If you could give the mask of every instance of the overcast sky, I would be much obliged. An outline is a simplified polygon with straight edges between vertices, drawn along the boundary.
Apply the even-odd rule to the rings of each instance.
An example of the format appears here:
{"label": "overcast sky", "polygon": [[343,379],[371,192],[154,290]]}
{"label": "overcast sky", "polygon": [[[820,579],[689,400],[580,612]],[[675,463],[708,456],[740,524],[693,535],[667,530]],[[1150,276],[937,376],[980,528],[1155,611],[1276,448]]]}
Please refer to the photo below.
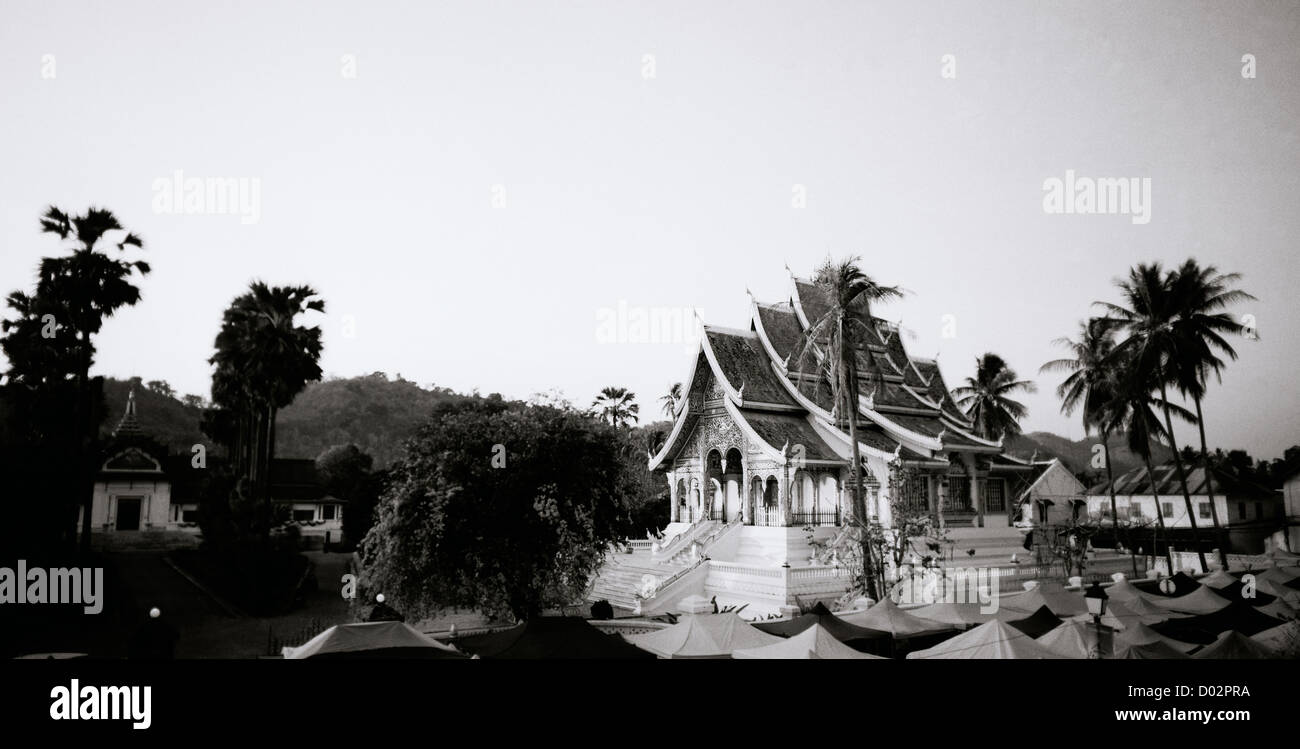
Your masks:
{"label": "overcast sky", "polygon": [[[976,355],[993,350],[1041,385],[1024,428],[1082,437],[1077,418],[1061,417],[1053,378],[1036,375],[1057,336],[1072,335],[1094,300],[1114,298],[1111,282],[1136,261],[1196,259],[1244,274],[1261,340],[1236,342],[1241,355],[1205,404],[1211,443],[1272,457],[1298,441],[1300,157],[1300,4],[1147,2],[1133,3],[447,2],[66,2],[6,0],[0,13],[0,278],[4,291],[31,285],[37,260],[61,247],[36,221],[47,203],[75,212],[103,204],[144,239],[154,271],[143,284],[143,302],[111,319],[98,339],[97,373],[168,380],[178,391],[208,394],[210,353],[223,308],[254,279],[315,286],[327,301],[323,369],[339,377],[381,370],[420,382],[520,397],[557,387],[582,406],[605,384],[630,387],[650,414],[670,383],[685,378],[691,358],[682,343],[601,343],[601,310],[675,311],[697,306],[710,324],[748,327],[748,296],[778,302],[788,294],[787,265],[806,276],[825,255],[859,254],[868,273],[912,293],[878,312],[912,330],[911,351],[938,358],[950,385],[971,374]],[[1057,215],[1044,212],[1044,180],[1080,176],[1151,179],[1150,223],[1135,224],[1128,215]],[[178,169],[185,178],[236,178],[260,190],[257,215],[171,213],[158,197]],[[943,337],[944,315],[953,315],[956,336]],[[1242,77],[1247,54],[1254,56],[1255,78]]]}

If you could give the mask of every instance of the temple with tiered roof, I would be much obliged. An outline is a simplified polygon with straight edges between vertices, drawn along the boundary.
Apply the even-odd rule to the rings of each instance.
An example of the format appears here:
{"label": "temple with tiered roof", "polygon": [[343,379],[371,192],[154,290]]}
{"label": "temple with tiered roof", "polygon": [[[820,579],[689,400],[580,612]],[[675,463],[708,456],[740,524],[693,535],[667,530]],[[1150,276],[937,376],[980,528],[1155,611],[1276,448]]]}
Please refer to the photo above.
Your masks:
{"label": "temple with tiered roof", "polygon": [[[823,292],[810,281],[792,277],[789,299],[772,305],[751,298],[751,321],[747,330],[704,325],[700,348],[676,411],[672,432],[660,452],[650,459],[650,469],[666,474],[672,497],[672,523],[689,523],[704,517],[725,521],[739,516],[745,525],[773,527],[838,526],[845,522],[850,445],[846,419],[838,418],[825,374],[820,367],[799,365],[807,330],[827,310]],[[912,480],[924,482],[912,495],[951,527],[1010,525],[1010,497],[1020,478],[1032,470],[1031,463],[1006,454],[1001,443],[978,435],[971,420],[955,404],[936,361],[915,357],[906,352],[899,326],[874,317],[868,327],[875,335],[857,352],[860,396],[856,416],[867,512],[885,525],[890,525],[889,466],[894,460],[915,469]]]}
{"label": "temple with tiered roof", "polygon": [[[587,598],[644,614],[677,611],[705,600],[747,607],[747,616],[794,612],[800,603],[835,599],[849,591],[851,572],[819,556],[817,548],[840,534],[852,511],[848,492],[851,447],[847,418],[840,418],[824,370],[801,354],[810,329],[828,308],[822,293],[812,282],[792,276],[788,299],[774,304],[751,299],[750,324],[741,330],[702,324],[700,342],[665,444],[649,461],[649,468],[664,475],[671,494],[671,520],[660,537],[629,541],[624,554],[613,555],[593,580]],[[896,476],[909,509],[934,515],[961,540],[971,564],[1007,564],[1023,538],[1014,527],[1012,501],[1042,469],[1006,453],[1000,441],[984,438],[953,400],[937,362],[908,355],[898,326],[874,317],[869,320],[870,339],[856,351],[861,393],[854,416],[862,466],[865,512],[887,527],[892,521],[891,488],[891,471],[904,467]]]}

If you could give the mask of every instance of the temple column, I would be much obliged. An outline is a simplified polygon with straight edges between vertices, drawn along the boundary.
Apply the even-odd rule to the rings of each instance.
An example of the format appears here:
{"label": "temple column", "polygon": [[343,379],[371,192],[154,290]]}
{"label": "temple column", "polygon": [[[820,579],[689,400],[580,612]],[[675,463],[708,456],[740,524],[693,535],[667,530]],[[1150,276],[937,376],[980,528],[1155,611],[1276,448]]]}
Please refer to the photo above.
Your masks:
{"label": "temple column", "polygon": [[820,486],[822,474],[818,472],[811,473],[812,489],[811,503],[807,511],[814,513],[820,513],[821,510],[819,498],[820,494]]}
{"label": "temple column", "polygon": [[677,477],[676,470],[668,475],[668,479],[670,488],[670,522],[679,522],[679,499],[677,491]]}
{"label": "temple column", "polygon": [[742,511],[742,523],[746,525],[752,524],[753,520],[751,512],[751,502],[752,500],[750,486],[751,476],[747,465],[742,461],[740,496]]}
{"label": "temple column", "polygon": [[967,454],[964,461],[969,482],[968,492],[970,505],[976,514],[976,524],[979,528],[984,526],[984,509],[979,490],[978,473],[975,457]]}
{"label": "temple column", "polygon": [[777,508],[780,519],[780,526],[785,527],[789,525],[790,509],[789,486],[789,474],[787,469],[782,467],[780,477],[777,482],[778,493],[777,500]]}

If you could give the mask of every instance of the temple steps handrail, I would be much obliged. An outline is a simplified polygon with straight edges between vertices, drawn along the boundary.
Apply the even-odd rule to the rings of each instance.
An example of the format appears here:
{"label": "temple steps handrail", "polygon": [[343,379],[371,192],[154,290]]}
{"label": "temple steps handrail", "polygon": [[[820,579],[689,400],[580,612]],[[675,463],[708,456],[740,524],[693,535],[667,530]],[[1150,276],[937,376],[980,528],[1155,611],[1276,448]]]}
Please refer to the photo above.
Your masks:
{"label": "temple steps handrail", "polygon": [[678,534],[666,544],[660,547],[659,551],[653,554],[654,558],[658,560],[670,558],[683,549],[698,537],[706,528],[711,527],[712,522],[706,514],[700,518],[696,520],[685,530]]}

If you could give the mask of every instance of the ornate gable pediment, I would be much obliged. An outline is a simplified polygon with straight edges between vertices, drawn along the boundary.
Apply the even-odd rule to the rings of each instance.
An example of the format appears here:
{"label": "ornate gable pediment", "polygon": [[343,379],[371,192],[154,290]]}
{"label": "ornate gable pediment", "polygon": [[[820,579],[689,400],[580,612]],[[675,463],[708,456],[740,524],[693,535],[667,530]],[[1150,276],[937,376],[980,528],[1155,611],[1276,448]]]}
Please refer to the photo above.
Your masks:
{"label": "ornate gable pediment", "polygon": [[117,453],[104,462],[102,469],[108,471],[132,471],[161,472],[161,464],[146,452],[137,447],[130,447]]}

